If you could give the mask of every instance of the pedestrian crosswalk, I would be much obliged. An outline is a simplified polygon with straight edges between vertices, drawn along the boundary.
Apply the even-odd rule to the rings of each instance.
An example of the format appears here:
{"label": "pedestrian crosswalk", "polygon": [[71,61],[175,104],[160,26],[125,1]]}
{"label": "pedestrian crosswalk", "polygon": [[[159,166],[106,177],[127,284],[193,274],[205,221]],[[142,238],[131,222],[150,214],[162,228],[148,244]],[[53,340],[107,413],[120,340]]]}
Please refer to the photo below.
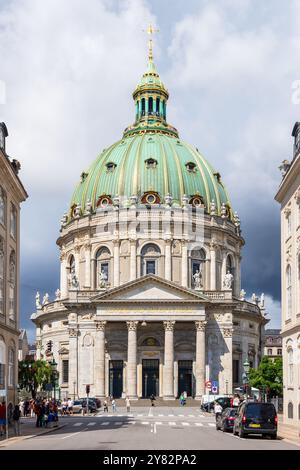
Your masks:
{"label": "pedestrian crosswalk", "polygon": [[[205,422],[189,421],[191,422],[179,420],[175,421],[154,421],[156,420],[151,421],[133,420],[128,421],[126,420],[120,421],[110,420],[108,421],[95,421],[87,423],[87,427],[97,427],[97,425],[102,426],[110,426],[114,427],[117,426],[121,427],[125,427],[129,425],[141,424],[143,426],[147,426],[155,424],[155,425],[160,426],[183,427],[211,428],[215,428],[215,423],[209,422]],[[77,422],[73,423],[73,427],[79,427],[83,426],[84,422]]]}
{"label": "pedestrian crosswalk", "polygon": [[125,417],[129,418],[138,417],[160,417],[158,418],[164,417],[185,418],[202,418],[206,417],[205,415],[201,413],[189,414],[158,414],[158,415],[146,413],[142,413],[134,414],[133,413],[129,414],[108,414],[101,412],[100,412],[95,416],[98,417],[108,418],[115,417]]}

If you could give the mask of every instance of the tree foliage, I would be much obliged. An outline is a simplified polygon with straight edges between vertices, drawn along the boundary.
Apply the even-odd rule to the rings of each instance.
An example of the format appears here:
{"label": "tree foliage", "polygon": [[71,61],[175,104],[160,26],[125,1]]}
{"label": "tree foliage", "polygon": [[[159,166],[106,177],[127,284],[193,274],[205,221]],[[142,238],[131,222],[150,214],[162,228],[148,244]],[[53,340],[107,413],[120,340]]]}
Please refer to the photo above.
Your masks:
{"label": "tree foliage", "polygon": [[31,393],[33,399],[37,398],[36,397],[37,391],[40,387],[43,388],[46,384],[51,382],[52,372],[51,367],[48,362],[41,360],[25,360],[19,362],[19,384],[20,388],[25,390]]}
{"label": "tree foliage", "polygon": [[250,385],[261,390],[265,390],[269,397],[282,396],[283,382],[282,358],[281,357],[274,360],[264,355],[257,369],[250,369],[249,375],[249,379]]}

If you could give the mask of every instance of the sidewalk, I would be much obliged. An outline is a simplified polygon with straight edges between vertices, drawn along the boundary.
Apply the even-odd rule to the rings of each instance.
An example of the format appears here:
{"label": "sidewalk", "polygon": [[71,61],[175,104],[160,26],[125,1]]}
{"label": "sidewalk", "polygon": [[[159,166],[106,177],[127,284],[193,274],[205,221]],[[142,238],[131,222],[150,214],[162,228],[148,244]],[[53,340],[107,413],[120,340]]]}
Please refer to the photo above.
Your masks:
{"label": "sidewalk", "polygon": [[14,426],[12,425],[9,426],[9,437],[7,441],[6,436],[0,436],[0,448],[11,444],[12,443],[20,441],[41,435],[49,433],[55,431],[64,427],[66,425],[58,421],[58,426],[55,427],[39,428],[36,427],[36,418],[20,418],[20,436],[15,436],[14,431]]}

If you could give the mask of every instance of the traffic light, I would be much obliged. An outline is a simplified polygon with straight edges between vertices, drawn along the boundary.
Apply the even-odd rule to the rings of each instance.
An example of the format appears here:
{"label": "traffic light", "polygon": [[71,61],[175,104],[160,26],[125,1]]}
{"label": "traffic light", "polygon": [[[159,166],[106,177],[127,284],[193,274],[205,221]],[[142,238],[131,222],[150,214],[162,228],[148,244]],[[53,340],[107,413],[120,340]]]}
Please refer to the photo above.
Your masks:
{"label": "traffic light", "polygon": [[88,395],[90,392],[90,385],[86,385],[86,394]]}
{"label": "traffic light", "polygon": [[47,353],[51,353],[52,351],[52,347],[53,343],[50,339],[47,343],[46,347],[46,351]]}

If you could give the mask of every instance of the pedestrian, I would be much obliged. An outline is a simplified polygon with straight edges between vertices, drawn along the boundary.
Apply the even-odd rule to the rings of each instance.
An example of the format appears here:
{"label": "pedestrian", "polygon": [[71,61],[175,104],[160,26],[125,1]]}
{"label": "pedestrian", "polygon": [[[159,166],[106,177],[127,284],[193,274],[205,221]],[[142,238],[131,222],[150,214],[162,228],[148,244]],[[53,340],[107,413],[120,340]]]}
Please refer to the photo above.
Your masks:
{"label": "pedestrian", "polygon": [[235,395],[233,399],[233,407],[238,407],[240,403],[240,399],[238,395]]}
{"label": "pedestrian", "polygon": [[126,397],[126,403],[127,413],[131,412],[130,411],[131,406],[129,397]]}
{"label": "pedestrian", "polygon": [[151,404],[151,406],[155,406],[154,401],[155,401],[155,397],[154,394],[151,394],[150,398]]}
{"label": "pedestrian", "polygon": [[21,413],[18,405],[15,405],[15,407],[13,413],[13,417],[14,431],[16,436],[19,436],[20,434],[20,419]]}
{"label": "pedestrian", "polygon": [[34,416],[34,401],[32,398],[30,401],[30,415],[32,419]]}
{"label": "pedestrian", "polygon": [[215,402],[214,407],[214,411],[216,420],[217,422],[218,416],[220,416],[222,413],[223,409],[221,405],[216,401]]}
{"label": "pedestrian", "polygon": [[103,411],[108,413],[108,406],[107,401],[105,398],[103,405]]}
{"label": "pedestrian", "polygon": [[72,399],[70,397],[68,400],[68,411],[69,415],[72,414],[73,416],[73,409],[74,403]]}
{"label": "pedestrian", "polygon": [[0,402],[0,436],[2,436],[5,434],[6,428],[6,405],[4,400],[1,404]]}
{"label": "pedestrian", "polygon": [[116,403],[115,399],[112,399],[112,408],[113,412],[116,412]]}
{"label": "pedestrian", "polygon": [[183,406],[183,395],[181,394],[179,400],[180,402],[180,406]]}

